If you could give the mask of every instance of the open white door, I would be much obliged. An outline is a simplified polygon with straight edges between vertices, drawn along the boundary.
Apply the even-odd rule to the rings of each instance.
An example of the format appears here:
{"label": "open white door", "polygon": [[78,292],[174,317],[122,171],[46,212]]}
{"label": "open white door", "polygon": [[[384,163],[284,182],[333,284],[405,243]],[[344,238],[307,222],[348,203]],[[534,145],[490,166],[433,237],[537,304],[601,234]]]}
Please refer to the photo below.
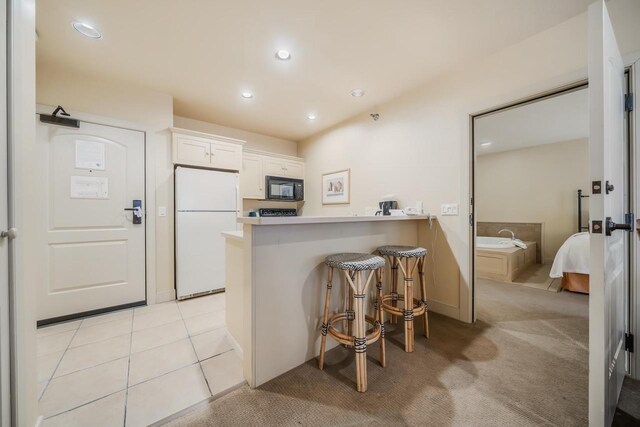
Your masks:
{"label": "open white door", "polygon": [[628,282],[628,232],[621,229],[630,227],[625,223],[626,163],[626,145],[624,127],[624,104],[625,84],[624,67],[604,1],[599,0],[589,8],[589,64],[590,154],[590,176],[593,183],[590,199],[591,246],[590,252],[589,383],[589,421],[591,426],[607,426],[611,425],[625,373],[625,323],[627,314]]}

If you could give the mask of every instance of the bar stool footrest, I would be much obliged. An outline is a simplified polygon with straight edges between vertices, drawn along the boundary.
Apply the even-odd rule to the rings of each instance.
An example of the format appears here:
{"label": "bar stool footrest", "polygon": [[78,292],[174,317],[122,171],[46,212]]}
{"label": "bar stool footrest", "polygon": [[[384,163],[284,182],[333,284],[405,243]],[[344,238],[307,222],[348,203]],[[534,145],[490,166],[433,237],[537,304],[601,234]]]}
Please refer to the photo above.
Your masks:
{"label": "bar stool footrest", "polygon": [[[388,294],[382,297],[382,307],[385,312],[397,316],[404,317],[405,315],[404,304],[396,306],[394,306],[388,302],[393,302],[404,301],[404,295],[398,295],[396,300],[392,295]],[[420,300],[416,298],[413,298],[413,316],[419,316],[423,315],[426,311],[426,307],[424,303]]]}
{"label": "bar stool footrest", "polygon": [[[341,344],[351,347],[353,346],[355,336],[346,334],[336,329],[333,325],[334,322],[344,321],[348,320],[348,316],[346,312],[341,312],[335,314],[329,318],[327,331],[330,336]],[[373,331],[366,336],[366,344],[368,345],[375,342],[381,337],[382,327],[372,316],[366,315],[365,319],[367,323],[373,326]]]}

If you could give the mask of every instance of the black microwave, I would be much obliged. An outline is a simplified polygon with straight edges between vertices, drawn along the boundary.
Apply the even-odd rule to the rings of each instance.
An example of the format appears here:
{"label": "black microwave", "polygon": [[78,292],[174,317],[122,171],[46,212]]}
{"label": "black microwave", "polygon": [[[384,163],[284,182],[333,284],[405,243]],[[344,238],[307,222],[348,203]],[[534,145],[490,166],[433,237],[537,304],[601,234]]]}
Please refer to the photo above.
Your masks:
{"label": "black microwave", "polygon": [[266,176],[266,200],[283,201],[304,201],[304,181],[300,179],[295,179],[283,177],[270,176]]}

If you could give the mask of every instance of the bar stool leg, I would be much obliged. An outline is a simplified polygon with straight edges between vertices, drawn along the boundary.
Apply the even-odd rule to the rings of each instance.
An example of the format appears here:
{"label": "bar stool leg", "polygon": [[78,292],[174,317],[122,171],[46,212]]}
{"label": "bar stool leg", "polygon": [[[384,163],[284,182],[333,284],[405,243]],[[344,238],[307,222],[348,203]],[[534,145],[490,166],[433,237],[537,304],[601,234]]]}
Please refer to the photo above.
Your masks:
{"label": "bar stool leg", "polygon": [[414,352],[414,340],[413,307],[413,284],[412,269],[409,268],[409,258],[405,258],[404,281],[404,318],[405,340],[405,351],[409,353]]}
{"label": "bar stool leg", "polygon": [[429,327],[429,323],[428,312],[426,303],[427,299],[425,278],[424,276],[425,272],[424,271],[425,257],[421,257],[418,262],[418,267],[421,292],[423,304],[425,305],[424,320],[423,318],[424,324],[424,335],[426,338],[430,338]]}
{"label": "bar stool leg", "polygon": [[323,318],[323,323],[321,329],[322,333],[320,353],[319,362],[319,369],[322,370],[323,369],[325,353],[326,343],[326,337],[328,329],[328,316],[329,312],[331,291],[332,287],[333,273],[333,268],[329,266],[328,270],[328,274],[327,285]]}
{"label": "bar stool leg", "polygon": [[377,287],[376,302],[376,316],[379,323],[380,323],[381,333],[379,340],[380,340],[380,362],[382,367],[386,367],[386,354],[384,334],[384,313],[382,307],[382,275],[384,269],[380,268],[376,270]]}
{"label": "bar stool leg", "polygon": [[[347,286],[348,290],[347,301],[347,335],[353,335],[353,326],[355,317],[354,308],[354,292],[351,286]],[[355,272],[348,272],[352,280],[356,279],[359,275]]]}
{"label": "bar stool leg", "polygon": [[362,287],[362,281],[361,274],[356,274],[354,284],[355,290],[354,295],[355,327],[354,344],[356,356],[356,366],[357,388],[358,392],[366,392],[367,388],[366,346],[366,335],[365,316],[364,295]]}
{"label": "bar stool leg", "polygon": [[[389,258],[391,266],[391,284],[392,306],[397,308],[398,282],[398,265],[400,261],[397,257],[390,256]],[[390,324],[397,324],[397,316],[391,314],[390,320]]]}

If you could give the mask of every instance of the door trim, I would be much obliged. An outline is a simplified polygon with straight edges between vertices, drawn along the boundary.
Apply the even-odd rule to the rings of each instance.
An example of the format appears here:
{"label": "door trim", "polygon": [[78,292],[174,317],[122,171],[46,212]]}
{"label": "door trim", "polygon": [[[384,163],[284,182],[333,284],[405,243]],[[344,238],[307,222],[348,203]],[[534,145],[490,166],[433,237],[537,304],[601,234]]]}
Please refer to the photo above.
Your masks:
{"label": "door trim", "polygon": [[[148,133],[152,131],[148,126],[124,120],[66,109],[71,116],[83,122],[141,132],[144,134],[145,148],[145,159],[144,163],[145,173],[144,205],[146,214],[145,223],[145,285],[146,305],[156,304],[156,220],[155,216],[156,208],[156,160],[154,147],[148,143]],[[36,114],[50,114],[56,106],[36,104]],[[45,319],[45,323],[51,319]],[[117,307],[110,310],[117,310]]]}

